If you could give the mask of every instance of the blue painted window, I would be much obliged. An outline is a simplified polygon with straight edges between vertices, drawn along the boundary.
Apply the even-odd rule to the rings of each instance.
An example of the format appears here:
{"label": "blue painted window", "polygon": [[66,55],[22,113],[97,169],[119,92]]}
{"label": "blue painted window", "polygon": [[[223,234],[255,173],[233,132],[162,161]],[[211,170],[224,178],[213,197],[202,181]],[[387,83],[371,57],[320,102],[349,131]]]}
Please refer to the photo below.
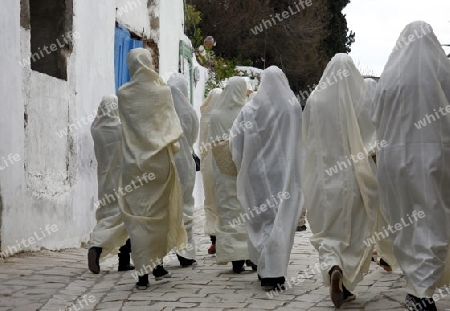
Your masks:
{"label": "blue painted window", "polygon": [[115,80],[116,92],[124,84],[130,81],[129,70],[126,62],[126,58],[129,51],[135,48],[143,47],[143,41],[136,40],[132,39],[130,33],[127,29],[120,25],[115,28],[115,59],[114,63],[115,71]]}

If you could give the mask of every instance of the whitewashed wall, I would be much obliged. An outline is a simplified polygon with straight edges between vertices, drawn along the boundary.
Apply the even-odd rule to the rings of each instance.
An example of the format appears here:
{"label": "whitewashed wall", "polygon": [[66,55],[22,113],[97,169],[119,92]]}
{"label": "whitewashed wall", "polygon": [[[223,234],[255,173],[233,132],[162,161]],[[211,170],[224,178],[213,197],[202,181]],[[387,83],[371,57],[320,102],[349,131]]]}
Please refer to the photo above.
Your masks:
{"label": "whitewashed wall", "polygon": [[[147,0],[101,0],[74,0],[74,12],[73,31],[77,36],[72,53],[68,58],[68,81],[59,80],[32,70],[29,65],[22,66],[19,62],[30,58],[30,31],[20,27],[20,0],[4,0],[0,14],[0,51],[2,56],[0,60],[0,112],[0,163],[11,154],[20,160],[0,171],[1,255],[11,255],[11,249],[26,250],[37,250],[41,248],[56,249],[79,246],[81,241],[87,241],[90,233],[95,224],[95,212],[94,203],[97,199],[97,187],[96,164],[90,132],[90,125],[102,96],[114,93],[114,31],[116,18],[130,30],[137,33],[143,33],[145,37],[160,37],[159,45],[161,58],[160,67],[167,76],[178,71],[179,53],[179,41],[183,36],[183,0],[166,0],[153,10],[160,15],[160,32],[150,31],[149,13],[147,9]],[[25,247],[20,241],[36,236],[41,237]],[[48,234],[45,228],[53,225],[58,231]],[[66,135],[62,133],[75,124],[75,130]],[[123,8],[128,5],[128,13]],[[122,15],[117,13],[122,7]]]}
{"label": "whitewashed wall", "polygon": [[[15,242],[15,238],[24,225],[23,221],[19,222],[15,219],[9,217],[17,209],[23,216],[23,202],[22,197],[24,181],[23,163],[24,151],[23,147],[24,141],[24,108],[22,103],[21,84],[21,68],[19,64],[20,58],[20,1],[12,0],[4,0],[0,14],[0,39],[2,43],[0,46],[0,69],[0,109],[3,113],[0,113],[0,159],[6,157],[10,154],[19,154],[20,160],[13,165],[0,171],[0,208],[3,212],[1,216],[1,237],[2,249],[4,249],[6,244]],[[32,220],[25,216],[29,225]],[[12,227],[15,233],[10,232]]]}
{"label": "whitewashed wall", "polygon": [[[53,249],[79,246],[80,241],[86,241],[95,221],[93,204],[97,194],[96,167],[89,125],[79,121],[92,115],[102,96],[114,92],[114,37],[115,7],[110,0],[74,0],[74,14],[73,31],[80,35],[68,60],[68,81],[59,80],[31,70],[29,66],[22,67],[19,62],[30,57],[30,31],[20,28],[20,1],[7,0],[0,13],[1,30],[0,35],[2,54],[0,64],[4,70],[0,71],[1,109],[4,113],[0,114],[0,158],[10,153],[20,154],[20,161],[0,172],[0,195],[3,209],[1,230],[2,252],[10,255],[11,247],[17,247],[18,241],[38,235],[41,239],[25,247],[22,243],[18,250],[36,250],[42,247]],[[75,131],[66,136],[58,137],[58,132],[77,122],[81,124]],[[42,231],[46,225],[56,225],[58,230],[42,238]]]}
{"label": "whitewashed wall", "polygon": [[125,26],[129,30],[141,36],[146,38],[150,38],[150,26],[148,14],[147,4],[148,0],[116,0],[116,18],[118,22]]}
{"label": "whitewashed wall", "polygon": [[160,62],[159,66],[160,76],[167,77],[174,73],[178,72],[179,62],[179,41],[185,38],[183,26],[184,20],[184,15],[183,0],[165,0],[160,1],[159,18],[160,31],[159,34],[159,48]]}

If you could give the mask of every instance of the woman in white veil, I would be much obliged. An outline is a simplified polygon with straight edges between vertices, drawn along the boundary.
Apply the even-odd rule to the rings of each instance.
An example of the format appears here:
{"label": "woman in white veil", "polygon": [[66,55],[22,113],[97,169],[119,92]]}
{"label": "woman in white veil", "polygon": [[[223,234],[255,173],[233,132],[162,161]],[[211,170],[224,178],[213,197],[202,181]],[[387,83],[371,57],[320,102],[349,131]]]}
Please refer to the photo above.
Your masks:
{"label": "woman in white veil", "polygon": [[233,271],[238,274],[242,272],[244,268],[245,260],[249,259],[247,243],[247,234],[244,223],[234,221],[240,217],[241,207],[237,197],[237,187],[236,189],[237,175],[236,168],[233,162],[229,146],[230,130],[238,114],[244,105],[246,100],[247,86],[245,80],[239,77],[232,77],[220,96],[216,105],[211,113],[210,122],[210,137],[214,140],[212,148],[213,159],[212,161],[215,183],[215,189],[217,206],[218,224],[216,231],[217,242],[216,249],[216,260],[218,264],[226,264],[232,261],[233,267]]}
{"label": "woman in white veil", "polygon": [[131,50],[127,57],[127,62],[132,80],[119,89],[119,112],[122,123],[123,145],[122,172],[119,187],[128,191],[123,195],[119,195],[119,204],[123,214],[124,222],[130,237],[133,248],[132,259],[139,273],[138,289],[146,289],[149,283],[148,274],[151,270],[156,280],[172,276],[162,265],[163,258],[173,249],[182,250],[186,248],[187,236],[183,224],[183,197],[179,178],[174,159],[175,153],[179,151],[179,141],[182,137],[183,132],[179,118],[175,110],[170,89],[167,85],[153,69],[150,51],[140,48]]}
{"label": "woman in white veil", "polygon": [[167,83],[170,86],[175,109],[179,117],[184,134],[180,141],[180,150],[175,156],[175,162],[180,179],[183,195],[183,200],[184,206],[183,210],[184,218],[184,226],[186,230],[188,238],[188,248],[186,251],[178,252],[177,255],[181,266],[186,267],[196,264],[196,259],[195,244],[193,236],[194,214],[194,201],[193,192],[195,183],[196,167],[193,157],[193,146],[197,139],[199,128],[199,122],[195,111],[189,101],[188,96],[188,80],[180,73],[171,76]]}
{"label": "woman in white veil", "polygon": [[303,144],[306,150],[304,169],[302,176],[302,186],[308,213],[308,218],[312,233],[311,242],[318,251],[324,284],[330,286],[330,297],[337,309],[345,302],[356,299],[351,292],[362,279],[364,274],[368,272],[373,246],[365,242],[373,236],[376,213],[379,206],[378,187],[374,172],[374,164],[372,157],[375,151],[375,131],[368,110],[372,102],[363,78],[348,55],[344,54],[336,54],[328,64],[318,86],[308,99],[303,116]]}
{"label": "woman in white veil", "polygon": [[238,196],[249,238],[248,243],[250,259],[257,267],[258,274],[261,279],[261,286],[271,289],[284,284],[295,232],[301,209],[301,135],[302,113],[301,106],[290,88],[285,74],[275,65],[263,71],[261,84],[255,97],[247,103],[241,111],[233,126],[230,143],[234,161],[238,169],[237,186]]}
{"label": "woman in white veil", "polygon": [[121,169],[122,151],[122,127],[117,110],[118,106],[118,98],[114,95],[103,97],[98,109],[97,115],[91,126],[91,132],[94,143],[94,149],[97,162],[98,188],[98,207],[96,211],[96,217],[97,223],[90,236],[90,248],[88,254],[88,265],[91,272],[97,275],[100,271],[99,259],[107,255],[120,247],[119,252],[119,265],[118,270],[123,271],[135,269],[130,263],[130,257],[131,247],[127,232],[123,221],[123,217],[120,211],[119,204],[116,198],[110,199],[114,192],[118,187]]}
{"label": "woman in white veil", "polygon": [[437,310],[433,298],[436,289],[447,284],[450,279],[450,194],[448,187],[450,179],[450,62],[443,50],[430,25],[419,20],[406,26],[389,58],[379,82],[376,98],[376,108],[374,116],[378,139],[387,141],[387,147],[380,150],[377,154],[378,169],[377,174],[380,185],[382,199],[387,211],[390,225],[402,222],[408,224],[390,236],[394,252],[407,283],[406,305],[412,310]]}
{"label": "woman in white veil", "polygon": [[212,162],[213,156],[211,151],[212,147],[210,140],[214,140],[209,138],[210,120],[211,114],[222,92],[222,89],[216,88],[211,91],[201,107],[200,130],[199,142],[200,150],[200,168],[202,175],[204,194],[204,205],[205,217],[204,230],[205,234],[209,235],[211,240],[211,245],[208,249],[208,254],[216,254],[216,233],[218,222],[216,199],[215,190],[215,183]]}

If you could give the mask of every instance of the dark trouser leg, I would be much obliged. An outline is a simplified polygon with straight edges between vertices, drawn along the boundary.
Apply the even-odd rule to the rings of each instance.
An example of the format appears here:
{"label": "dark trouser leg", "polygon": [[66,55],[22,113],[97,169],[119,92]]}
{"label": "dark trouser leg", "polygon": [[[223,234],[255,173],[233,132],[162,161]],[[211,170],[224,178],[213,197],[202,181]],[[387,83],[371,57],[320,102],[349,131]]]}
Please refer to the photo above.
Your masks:
{"label": "dark trouser leg", "polygon": [[92,273],[97,274],[100,272],[100,268],[99,263],[100,256],[102,252],[102,248],[100,247],[91,247],[88,252],[88,265],[89,269]]}
{"label": "dark trouser leg", "polygon": [[126,240],[126,244],[122,246],[119,250],[118,256],[119,258],[119,264],[118,271],[124,271],[133,270],[136,268],[130,263],[131,243],[130,239]]}

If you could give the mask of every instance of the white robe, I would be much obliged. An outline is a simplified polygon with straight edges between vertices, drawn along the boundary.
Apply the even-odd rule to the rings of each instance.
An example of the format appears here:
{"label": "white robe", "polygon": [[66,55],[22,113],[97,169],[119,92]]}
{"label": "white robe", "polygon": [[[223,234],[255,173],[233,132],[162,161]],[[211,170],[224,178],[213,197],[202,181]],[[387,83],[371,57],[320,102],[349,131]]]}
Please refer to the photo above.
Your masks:
{"label": "white robe", "polygon": [[[377,251],[378,257],[383,259],[386,262],[394,269],[398,268],[398,264],[393,251],[393,246],[388,236],[384,238],[377,236],[380,238],[375,238],[376,242],[375,247]],[[388,220],[387,212],[382,203],[380,201],[380,206],[378,210],[376,218],[375,231],[379,233],[384,231],[389,225]],[[369,114],[372,118],[374,113],[375,107],[375,97],[378,84],[374,79],[370,78],[366,78],[364,81],[368,89],[370,96],[373,101],[372,104],[367,107]],[[374,169],[375,176],[376,174],[376,166]],[[375,130],[375,126],[373,129]]]}
{"label": "white robe", "polygon": [[287,78],[279,68],[273,66],[263,71],[261,83],[257,95],[244,106],[236,120],[232,129],[233,134],[230,142],[234,161],[238,169],[237,188],[239,201],[242,207],[243,218],[248,232],[248,243],[250,260],[258,266],[258,274],[263,278],[274,278],[286,276],[292,247],[297,226],[301,211],[301,169],[302,163],[301,138],[302,108],[289,86]]}
{"label": "white robe", "polygon": [[237,174],[233,173],[235,166],[232,159],[229,147],[229,133],[234,121],[245,102],[247,89],[245,79],[238,77],[232,77],[229,81],[226,87],[220,96],[216,105],[211,113],[210,122],[210,137],[214,138],[212,151],[213,155],[213,167],[216,189],[215,188],[216,195],[217,213],[219,221],[218,227],[216,231],[216,260],[218,264],[226,264],[231,261],[244,260],[249,258],[247,243],[247,233],[244,223],[233,225],[233,220],[240,217],[241,207],[237,197],[237,193],[236,182]]}
{"label": "white robe", "polygon": [[205,216],[204,231],[206,235],[215,236],[218,224],[217,208],[215,190],[215,182],[212,163],[213,157],[211,150],[212,146],[210,142],[209,132],[210,124],[210,115],[216,104],[220,94],[222,93],[222,89],[213,89],[201,107],[200,132],[199,142],[200,150],[199,156],[201,160],[200,165],[203,180],[204,198],[204,206]]}
{"label": "white robe", "polygon": [[196,255],[195,248],[195,242],[193,236],[194,214],[194,206],[195,204],[193,194],[196,172],[196,165],[193,156],[193,144],[196,142],[199,130],[199,122],[195,111],[189,101],[188,96],[188,80],[181,74],[175,74],[167,81],[171,89],[174,106],[180,120],[184,135],[180,140],[180,150],[175,156],[175,162],[180,179],[183,196],[184,207],[183,211],[184,217],[184,226],[187,233],[188,241],[189,246],[187,250],[178,254],[188,259],[195,259]]}
{"label": "white robe", "polygon": [[376,91],[377,87],[377,82],[372,78],[365,78],[364,81],[368,89],[371,99],[374,100],[375,98]]}
{"label": "white robe", "polygon": [[119,89],[119,111],[123,129],[123,148],[122,171],[120,187],[125,188],[131,185],[132,191],[119,196],[119,203],[124,217],[124,221],[131,240],[132,250],[131,255],[137,270],[151,273],[152,268],[161,263],[164,256],[173,248],[182,249],[187,247],[187,239],[183,224],[183,197],[179,179],[174,160],[174,152],[179,150],[179,141],[183,133],[179,119],[174,108],[170,89],[151,67],[151,56],[149,50],[139,48],[133,50],[128,54],[127,61],[130,71],[131,81]]}
{"label": "white robe", "polygon": [[[303,192],[308,213],[308,220],[313,234],[311,241],[319,253],[324,283],[329,286],[330,281],[328,272],[336,264],[343,270],[343,282],[348,290],[353,290],[357,283],[361,281],[369,267],[373,246],[363,243],[373,235],[376,213],[379,206],[378,186],[373,171],[375,165],[371,157],[375,132],[367,108],[372,102],[366,86],[362,77],[349,56],[345,54],[337,54],[327,66],[318,86],[308,99],[303,116],[303,145],[306,151],[302,180]],[[355,157],[363,153],[362,159],[351,160],[351,156]],[[332,172],[330,168],[335,168],[337,172]]]}
{"label": "white robe", "polygon": [[[388,212],[389,223],[393,225],[404,222],[403,228],[390,236],[394,245],[394,253],[405,276],[408,292],[417,297],[431,297],[437,287],[442,286],[450,281],[450,193],[448,189],[450,181],[450,63],[429,24],[422,22],[414,22],[405,27],[395,48],[391,55],[380,79],[376,99],[375,121],[378,140],[386,140],[388,145],[377,153],[378,172],[377,176],[380,184],[382,200]],[[403,44],[404,38],[412,37],[416,39],[407,45]],[[423,211],[424,218],[411,216]]]}
{"label": "white robe", "polygon": [[91,127],[91,132],[94,142],[94,149],[97,162],[98,186],[98,200],[99,205],[96,211],[96,216],[97,224],[90,236],[90,247],[102,247],[101,257],[103,257],[125,244],[128,236],[119,207],[118,199],[114,196],[114,192],[118,187],[120,177],[122,153],[122,128],[117,110],[118,101],[116,95],[103,97],[98,109],[98,113]]}

